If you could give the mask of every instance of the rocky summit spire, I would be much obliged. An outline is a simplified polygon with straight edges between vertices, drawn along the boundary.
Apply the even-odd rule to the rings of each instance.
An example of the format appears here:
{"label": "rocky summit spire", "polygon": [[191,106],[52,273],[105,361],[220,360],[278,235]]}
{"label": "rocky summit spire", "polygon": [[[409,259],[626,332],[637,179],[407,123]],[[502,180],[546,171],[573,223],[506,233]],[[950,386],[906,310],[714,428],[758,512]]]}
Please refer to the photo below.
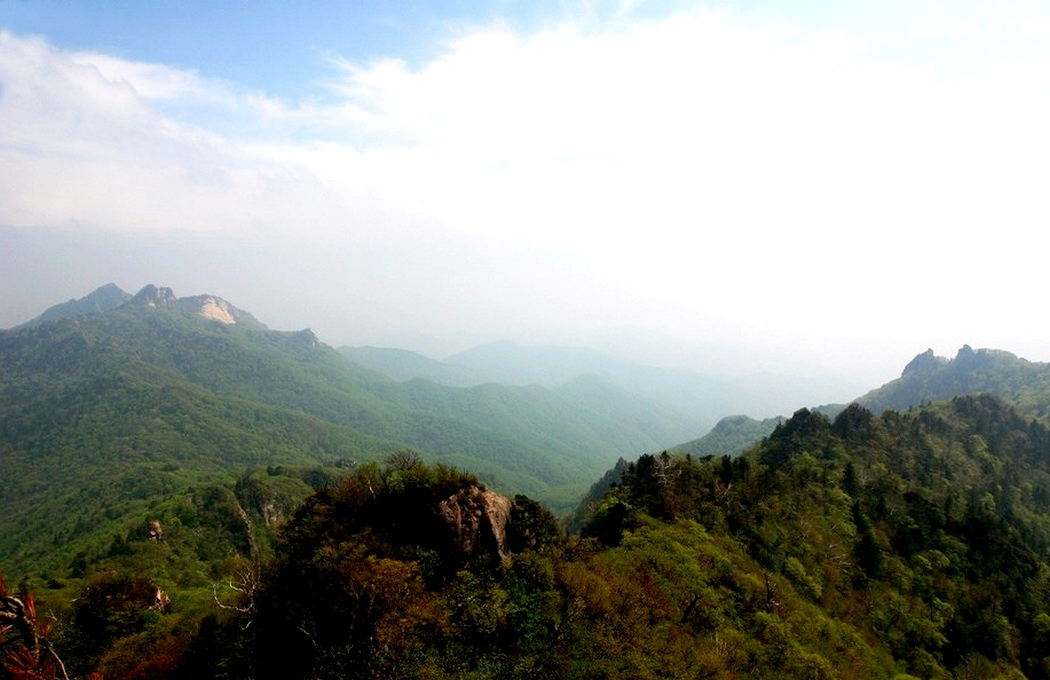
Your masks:
{"label": "rocky summit spire", "polygon": [[931,347],[924,352],[919,354],[906,365],[902,372],[902,377],[911,374],[931,371],[947,363],[946,359],[935,356],[934,352]]}
{"label": "rocky summit spire", "polygon": [[172,305],[177,299],[171,288],[163,287],[158,287],[152,284],[144,286],[127,304],[139,306],[146,306],[151,308]]}

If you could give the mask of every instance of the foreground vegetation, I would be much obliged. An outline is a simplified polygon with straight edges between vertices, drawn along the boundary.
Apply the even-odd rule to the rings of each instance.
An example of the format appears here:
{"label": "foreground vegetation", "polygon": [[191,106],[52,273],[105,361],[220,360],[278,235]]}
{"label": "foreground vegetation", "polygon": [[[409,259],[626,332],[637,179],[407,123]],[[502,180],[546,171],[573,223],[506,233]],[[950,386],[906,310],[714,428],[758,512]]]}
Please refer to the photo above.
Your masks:
{"label": "foreground vegetation", "polygon": [[[646,455],[622,467],[619,481],[581,513],[582,535],[565,535],[552,513],[526,497],[501,498],[471,475],[400,452],[386,461],[331,473],[298,509],[280,503],[310,476],[290,469],[257,470],[234,487],[169,507],[162,537],[150,534],[146,519],[141,534],[115,538],[109,550],[33,583],[38,618],[54,628],[38,648],[41,669],[59,674],[52,658],[62,658],[71,677],[138,678],[552,678],[1050,678],[1050,430],[991,396],[970,396],[881,417],[853,405],[833,419],[802,409],[741,458]],[[8,675],[19,677],[20,632],[6,630]],[[203,555],[196,539],[205,534],[215,553]]]}

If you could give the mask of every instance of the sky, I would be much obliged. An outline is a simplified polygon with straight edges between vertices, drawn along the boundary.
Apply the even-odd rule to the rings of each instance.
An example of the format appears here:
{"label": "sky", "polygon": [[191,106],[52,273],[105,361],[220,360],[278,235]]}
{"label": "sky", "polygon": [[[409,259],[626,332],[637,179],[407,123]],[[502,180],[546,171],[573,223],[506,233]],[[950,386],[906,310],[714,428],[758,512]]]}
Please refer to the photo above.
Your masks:
{"label": "sky", "polygon": [[1050,11],[1042,2],[663,2],[629,1],[368,2],[0,0],[0,328],[9,328],[111,281],[131,293],[152,282],[184,295],[215,293],[277,330],[312,329],[328,344],[398,346],[439,357],[490,340],[588,345],[712,373],[781,370],[831,372],[874,387],[897,377],[906,362],[927,348],[950,357],[964,344],[1008,350],[1033,361],[1050,361],[1046,274],[1050,218]]}

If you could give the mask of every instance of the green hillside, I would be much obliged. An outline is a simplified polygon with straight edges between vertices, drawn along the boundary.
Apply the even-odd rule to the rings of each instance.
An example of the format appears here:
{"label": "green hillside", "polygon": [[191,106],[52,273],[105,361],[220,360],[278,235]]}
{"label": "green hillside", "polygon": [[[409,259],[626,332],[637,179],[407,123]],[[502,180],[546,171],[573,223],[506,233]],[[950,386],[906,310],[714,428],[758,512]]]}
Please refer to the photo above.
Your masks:
{"label": "green hillside", "polygon": [[[801,410],[776,423],[729,417],[717,429],[718,447],[659,454],[658,434],[681,425],[675,414],[588,374],[556,387],[483,385],[458,389],[419,379],[399,382],[356,365],[308,332],[274,332],[217,297],[177,298],[168,290],[149,287],[116,308],[93,311],[68,303],[50,320],[0,333],[0,572],[0,677],[69,678],[534,678],[1022,678],[1050,680],[1050,430],[1043,420],[1044,368],[1002,352],[963,350],[952,362],[921,354],[897,381],[865,396],[867,403],[900,399],[908,408]],[[568,534],[541,501],[563,512],[594,484]],[[736,456],[704,453],[736,446],[756,426],[771,427],[761,441]]]}
{"label": "green hillside", "polygon": [[[857,406],[849,407],[833,420],[804,409],[779,426],[763,444],[737,460],[726,458],[703,461],[645,457],[625,471],[623,484],[605,497],[586,530],[610,545],[625,544],[655,516],[667,526],[694,520],[714,535],[731,537],[771,577],[787,664],[802,663],[814,653],[831,661],[827,677],[893,677],[896,672],[925,677],[1050,677],[1048,650],[1050,529],[1050,430],[988,395],[957,398],[905,414],[889,411],[880,418]],[[711,592],[715,612],[704,615],[748,638],[769,639],[760,628],[739,627],[731,600]],[[840,648],[833,638],[848,631],[855,641]],[[781,677],[806,677],[801,669]],[[782,610],[790,597],[792,614]]]}
{"label": "green hillside", "polygon": [[105,312],[116,308],[128,301],[132,296],[119,288],[114,284],[110,283],[99,288],[83,298],[70,300],[50,307],[37,317],[22,325],[22,328],[35,326],[51,321],[94,313]]}
{"label": "green hillside", "polygon": [[744,415],[723,417],[707,435],[673,447],[676,452],[698,456],[717,455],[738,455],[772,432],[774,428],[785,419],[780,417],[757,420]]}
{"label": "green hillside", "polygon": [[[953,360],[937,356],[930,350],[918,355],[906,365],[900,377],[857,398],[855,402],[876,413],[886,410],[905,410],[923,404],[969,394],[986,393],[998,396],[1033,416],[1044,418],[1050,413],[1050,364],[1028,361],[1007,351],[988,349],[975,350],[965,345]],[[723,418],[708,434],[672,447],[675,451],[697,455],[734,455],[756,444],[773,430],[780,418],[756,419],[741,415]],[[832,418],[846,405],[829,404],[814,408]]]}
{"label": "green hillside", "polygon": [[900,410],[926,402],[947,399],[959,395],[984,392],[999,396],[1032,415],[1043,417],[1050,413],[1050,364],[1026,360],[1006,351],[990,349],[973,349],[968,345],[961,348],[953,359],[935,356],[930,349],[914,358],[905,368],[900,378],[866,394],[856,401],[875,412],[887,409]]}
{"label": "green hillside", "polygon": [[487,385],[458,389],[420,380],[399,382],[359,367],[319,341],[311,331],[275,332],[217,297],[177,298],[167,289],[148,286],[135,297],[105,288],[82,300],[58,305],[24,327],[0,332],[0,569],[19,572],[58,567],[88,541],[109,536],[161,500],[202,483],[230,483],[248,467],[262,465],[314,465],[381,460],[399,449],[415,449],[423,458],[473,470],[492,486],[508,493],[527,493],[563,512],[574,506],[591,481],[620,456],[665,448],[684,427],[680,418],[616,388],[596,383],[577,383],[557,389]]}
{"label": "green hillside", "polygon": [[[879,417],[854,404],[833,419],[802,408],[761,444],[738,458],[646,455],[622,468],[621,481],[608,489],[578,536],[562,535],[553,516],[524,496],[509,498],[490,493],[472,476],[403,455],[352,471],[316,493],[288,519],[272,546],[272,558],[242,565],[209,606],[187,597],[157,609],[148,594],[156,579],[112,571],[78,586],[49,643],[79,675],[98,670],[106,677],[216,678],[796,678],[801,679],[1050,678],[1050,429],[992,396],[966,396],[903,413],[888,411]],[[173,549],[165,543],[142,539],[115,546],[108,564],[127,569]],[[196,512],[222,517],[232,501],[214,493]],[[42,589],[42,602],[64,592]]]}

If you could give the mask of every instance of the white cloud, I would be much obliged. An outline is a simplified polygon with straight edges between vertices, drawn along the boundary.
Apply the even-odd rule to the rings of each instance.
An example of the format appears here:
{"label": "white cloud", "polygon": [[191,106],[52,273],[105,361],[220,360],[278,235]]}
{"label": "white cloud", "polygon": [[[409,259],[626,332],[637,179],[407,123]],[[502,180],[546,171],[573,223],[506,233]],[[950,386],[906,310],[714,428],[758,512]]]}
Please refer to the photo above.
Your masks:
{"label": "white cloud", "polygon": [[[753,29],[724,14],[698,13],[631,25],[614,33],[588,33],[569,25],[528,37],[500,28],[475,32],[452,44],[446,55],[416,70],[396,61],[347,66],[345,91],[357,121],[391,140],[388,146],[371,146],[360,158],[376,183],[375,191],[453,227],[488,238],[567,248],[600,279],[685,303],[694,289],[717,289],[727,281],[738,282],[727,304],[757,303],[767,295],[769,277],[785,282],[785,290],[826,289],[851,280],[880,277],[899,296],[912,285],[930,286],[953,272],[929,261],[947,254],[960,261],[981,259],[990,252],[959,233],[996,228],[999,238],[1033,238],[1028,228],[1047,214],[1034,188],[1046,176],[1031,161],[1049,150],[1040,120],[1048,113],[1045,97],[1029,88],[985,75],[943,83],[927,67],[868,62],[862,44],[841,35],[806,35],[786,25]],[[897,280],[885,267],[909,267],[911,280]],[[329,157],[320,174],[337,177],[339,161]],[[773,313],[771,323],[781,323],[797,313]],[[1043,63],[1026,67],[1045,74]]]}
{"label": "white cloud", "polygon": [[[246,128],[260,117],[292,116],[255,93],[237,101],[226,85],[212,83],[195,74],[156,65],[125,62],[102,55],[62,53],[36,38],[21,38],[5,32],[0,35],[0,84],[3,94],[0,105],[0,164],[18,171],[7,173],[0,187],[0,223],[21,226],[92,225],[117,231],[182,230],[190,232],[282,235],[290,231],[315,231],[331,223],[336,228],[352,214],[342,197],[329,191],[312,171],[285,159],[268,159],[256,140],[235,138],[162,113],[156,103],[170,101],[218,106],[229,116],[244,119]],[[282,130],[277,127],[275,137],[281,140]]]}
{"label": "white cloud", "polygon": [[203,80],[196,71],[189,71],[156,64],[130,61],[99,53],[82,52],[69,54],[69,59],[73,64],[95,70],[103,78],[110,83],[127,85],[144,99],[153,101],[203,96],[209,88],[208,83]]}
{"label": "white cloud", "polygon": [[994,309],[997,322],[1017,313],[995,286],[958,295],[952,283],[986,275],[1007,258],[1015,287],[1036,286],[1050,210],[1044,198],[1050,148],[1047,61],[988,62],[983,72],[942,75],[929,64],[878,62],[855,36],[807,32],[791,24],[759,25],[727,12],[697,11],[644,21],[618,20],[606,26],[567,22],[525,35],[500,25],[466,29],[437,58],[416,66],[391,58],[361,64],[333,58],[332,98],[291,104],[189,71],[91,53],[65,53],[38,39],[0,33],[0,164],[19,169],[0,182],[0,223],[32,227],[84,222],[120,231],[178,229],[423,250],[436,242],[489,242],[507,252],[554,253],[580,277],[656,322],[687,318],[755,331],[795,325],[827,338],[867,333],[873,308],[902,335],[919,326],[933,331],[927,310],[908,302],[918,289],[934,295],[949,317],[972,313],[973,300]]}

